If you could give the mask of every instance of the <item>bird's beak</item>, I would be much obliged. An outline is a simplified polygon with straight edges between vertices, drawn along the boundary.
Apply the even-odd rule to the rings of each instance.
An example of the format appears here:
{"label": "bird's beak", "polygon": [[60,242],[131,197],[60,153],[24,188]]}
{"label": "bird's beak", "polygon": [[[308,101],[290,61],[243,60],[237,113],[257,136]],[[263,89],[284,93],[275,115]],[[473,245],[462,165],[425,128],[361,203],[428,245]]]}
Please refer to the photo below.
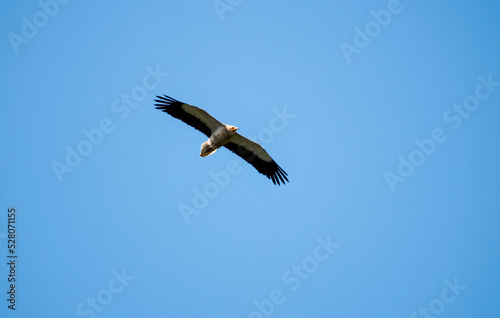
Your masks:
{"label": "bird's beak", "polygon": [[235,131],[239,129],[239,128],[233,126],[231,129],[233,131]]}

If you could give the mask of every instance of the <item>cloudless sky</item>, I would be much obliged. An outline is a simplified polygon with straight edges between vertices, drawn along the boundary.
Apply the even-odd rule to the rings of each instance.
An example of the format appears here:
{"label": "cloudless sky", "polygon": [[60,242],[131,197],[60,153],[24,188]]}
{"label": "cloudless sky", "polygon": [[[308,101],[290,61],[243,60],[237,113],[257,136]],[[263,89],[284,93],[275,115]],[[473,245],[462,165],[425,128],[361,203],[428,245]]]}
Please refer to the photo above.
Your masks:
{"label": "cloudless sky", "polygon": [[[0,12],[0,90],[2,94],[0,125],[0,317],[324,317],[498,317],[500,313],[500,161],[500,88],[499,3],[492,1],[299,1],[197,0],[189,1],[95,2],[45,0],[4,3]],[[290,182],[278,187],[226,148],[200,159],[199,147],[207,138],[200,132],[154,108],[155,95],[165,94],[203,108],[224,123],[238,126],[241,134],[258,141],[288,174]],[[15,311],[8,308],[10,261],[15,254]],[[15,207],[15,252],[8,251],[8,211]]]}

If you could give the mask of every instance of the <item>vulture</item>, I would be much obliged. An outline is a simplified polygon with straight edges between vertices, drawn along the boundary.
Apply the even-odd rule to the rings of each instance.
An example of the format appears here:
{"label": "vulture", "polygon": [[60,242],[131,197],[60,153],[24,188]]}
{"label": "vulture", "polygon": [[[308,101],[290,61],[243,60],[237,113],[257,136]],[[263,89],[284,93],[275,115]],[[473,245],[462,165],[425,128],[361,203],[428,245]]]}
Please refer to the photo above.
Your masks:
{"label": "vulture", "polygon": [[287,174],[258,143],[252,141],[244,137],[237,133],[238,128],[234,126],[223,124],[202,109],[179,101],[165,95],[159,96],[155,100],[156,109],[161,110],[193,127],[206,135],[209,139],[201,145],[200,157],[205,157],[211,155],[219,148],[223,146],[239,156],[252,165],[259,172],[271,180],[276,185],[284,184],[288,181]]}

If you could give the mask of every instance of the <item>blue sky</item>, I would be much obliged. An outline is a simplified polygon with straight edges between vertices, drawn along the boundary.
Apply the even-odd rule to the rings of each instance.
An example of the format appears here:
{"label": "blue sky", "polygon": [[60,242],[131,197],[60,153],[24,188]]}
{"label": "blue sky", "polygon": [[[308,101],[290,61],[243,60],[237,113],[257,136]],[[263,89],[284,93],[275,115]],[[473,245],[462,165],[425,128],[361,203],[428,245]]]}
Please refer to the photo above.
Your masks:
{"label": "blue sky", "polygon": [[[2,100],[0,166],[0,258],[1,317],[129,317],[148,316],[256,318],[263,317],[495,317],[499,315],[500,277],[500,201],[499,190],[500,48],[498,38],[500,4],[493,1],[412,1],[304,2],[224,0],[169,2],[158,1],[93,3],[73,1],[44,0],[4,4],[0,14],[0,53]],[[222,122],[239,126],[241,134],[259,142],[288,174],[291,182],[279,187],[225,148],[204,159],[197,154],[206,136],[154,108],[154,97],[161,93],[203,108]],[[9,208],[16,208],[15,312],[9,308],[7,213]]]}

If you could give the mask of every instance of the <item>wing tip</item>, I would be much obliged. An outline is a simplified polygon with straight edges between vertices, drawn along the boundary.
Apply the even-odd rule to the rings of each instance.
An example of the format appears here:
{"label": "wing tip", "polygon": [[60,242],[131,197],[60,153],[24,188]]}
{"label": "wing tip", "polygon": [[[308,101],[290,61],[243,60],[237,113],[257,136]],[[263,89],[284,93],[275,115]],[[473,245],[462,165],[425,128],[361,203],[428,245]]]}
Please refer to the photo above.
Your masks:
{"label": "wing tip", "polygon": [[158,95],[157,95],[155,100],[153,100],[157,103],[153,105],[157,106],[156,107],[156,109],[160,109],[166,111],[168,107],[175,103],[180,103],[179,101],[169,96],[165,95],[162,96]]}
{"label": "wing tip", "polygon": [[267,177],[271,180],[272,180],[273,184],[280,186],[283,184],[284,185],[289,181],[287,177],[288,175],[273,159],[274,166],[271,172],[266,174]]}

